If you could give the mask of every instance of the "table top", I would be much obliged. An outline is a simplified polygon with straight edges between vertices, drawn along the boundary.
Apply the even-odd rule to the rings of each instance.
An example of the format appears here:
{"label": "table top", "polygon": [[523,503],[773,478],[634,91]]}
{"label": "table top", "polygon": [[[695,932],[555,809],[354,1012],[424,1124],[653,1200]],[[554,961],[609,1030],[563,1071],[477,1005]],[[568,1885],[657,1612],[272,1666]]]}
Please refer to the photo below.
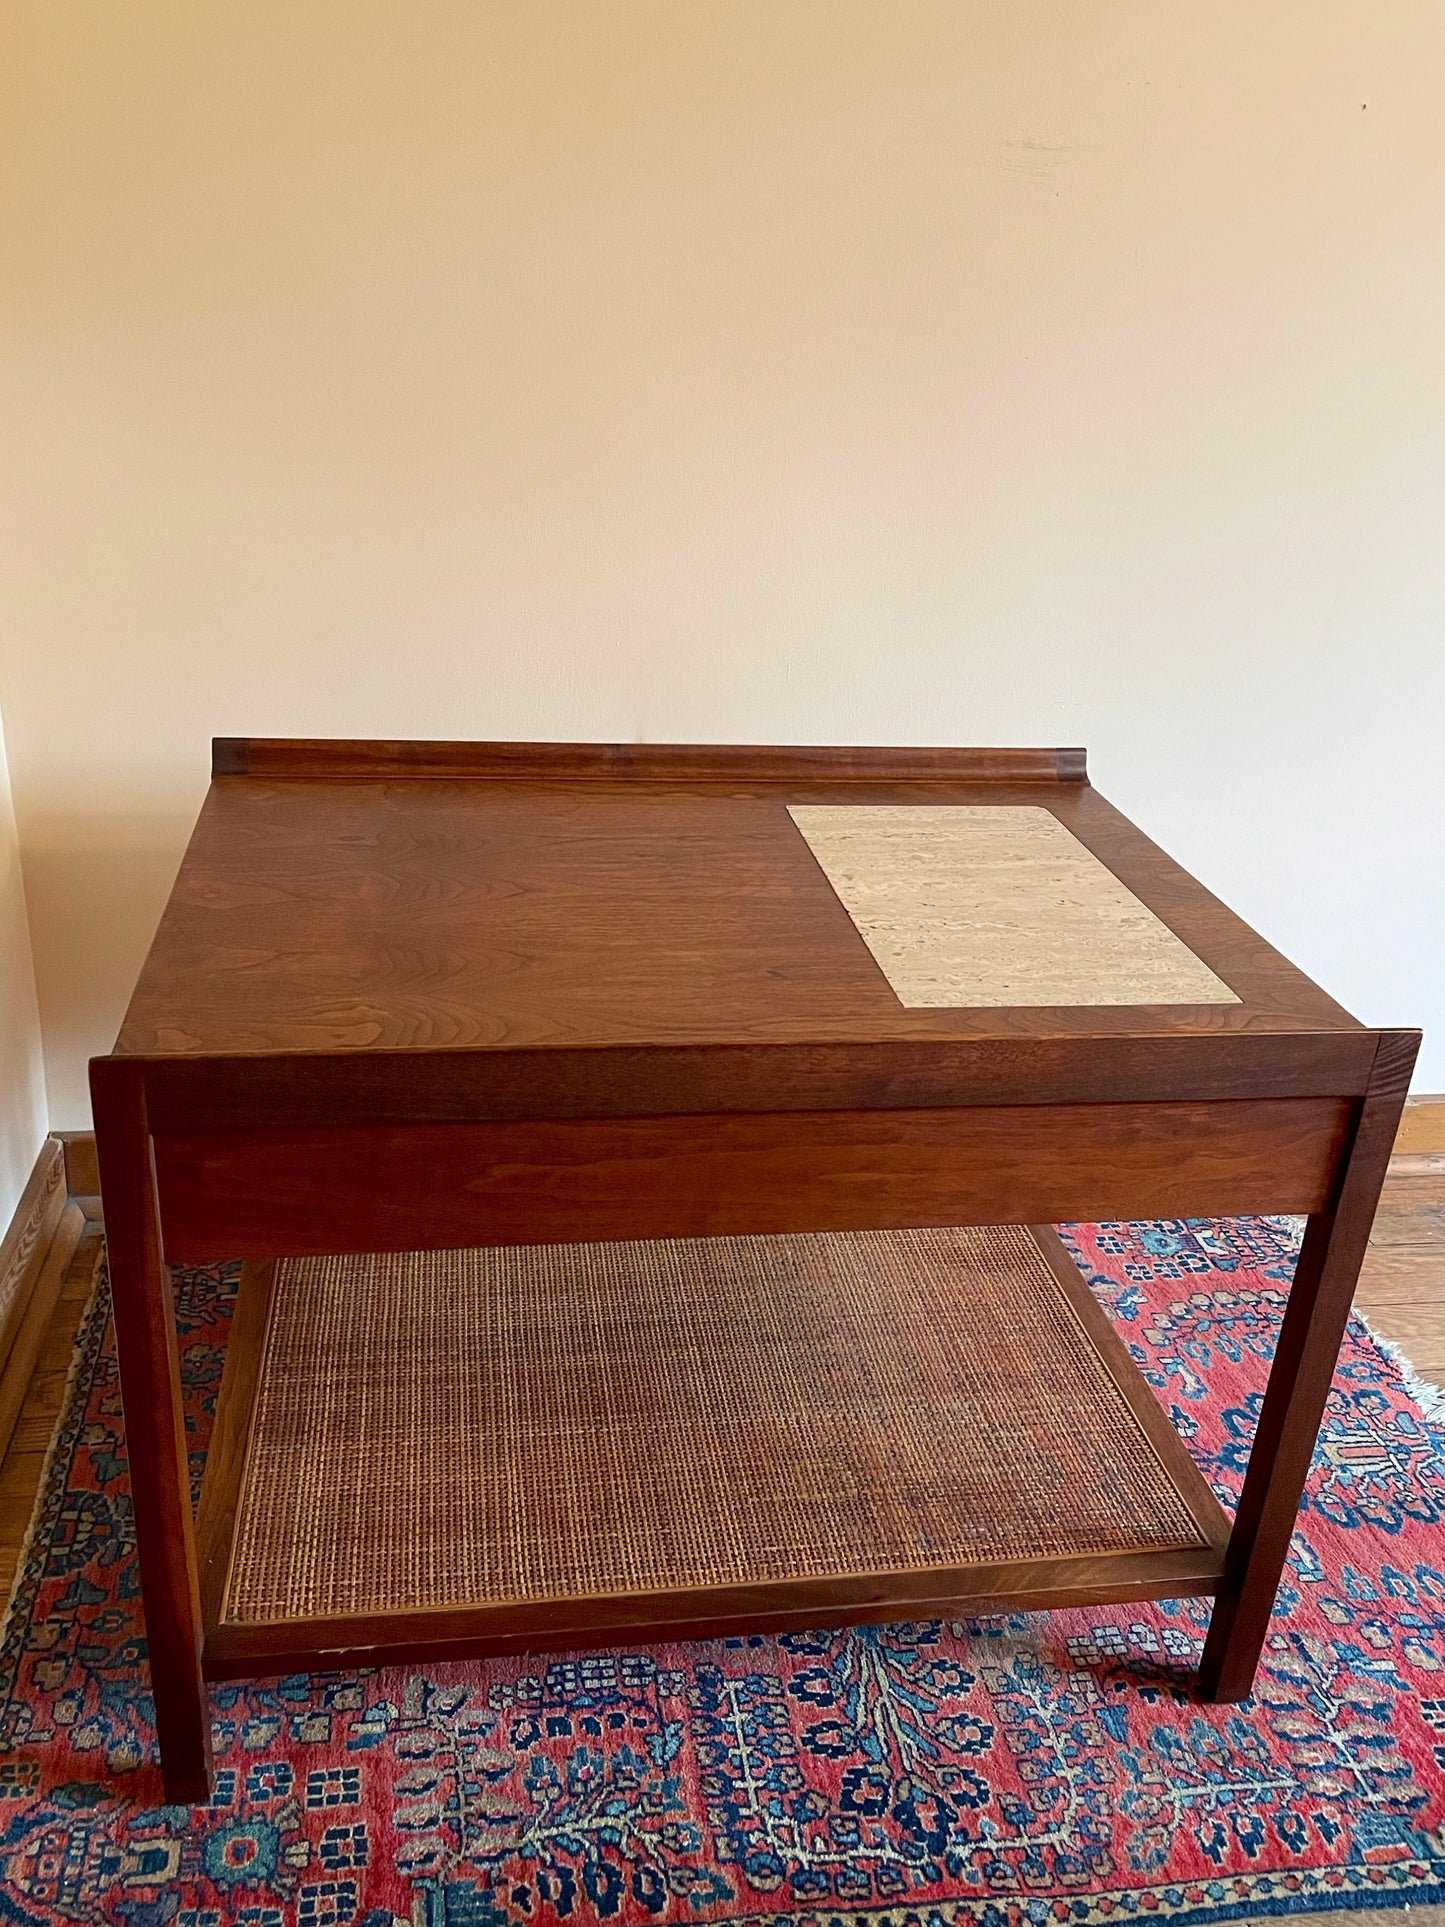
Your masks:
{"label": "table top", "polygon": [[883,1048],[1083,1040],[1312,1038],[1364,1044],[1359,1024],[1093,790],[1080,751],[774,749],[243,741],[215,745],[213,782],[119,1035],[114,1054],[180,1061],[299,1054],[318,1057],[848,1046]]}

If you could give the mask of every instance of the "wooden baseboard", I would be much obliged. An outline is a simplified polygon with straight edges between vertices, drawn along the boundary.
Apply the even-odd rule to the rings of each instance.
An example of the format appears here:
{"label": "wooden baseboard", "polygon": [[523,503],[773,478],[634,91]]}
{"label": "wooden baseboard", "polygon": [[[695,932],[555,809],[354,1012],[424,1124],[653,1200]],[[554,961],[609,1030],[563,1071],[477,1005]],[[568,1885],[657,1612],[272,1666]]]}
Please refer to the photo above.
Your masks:
{"label": "wooden baseboard", "polygon": [[94,1133],[90,1131],[63,1131],[51,1134],[62,1148],[67,1188],[70,1197],[77,1202],[88,1220],[99,1221],[101,1217],[98,1165]]}
{"label": "wooden baseboard", "polygon": [[8,1352],[36,1271],[56,1231],[68,1200],[62,1149],[54,1139],[45,1140],[0,1247],[0,1366]]}
{"label": "wooden baseboard", "polygon": [[9,1228],[0,1242],[0,1454],[9,1443],[68,1265],[87,1219],[81,1206],[68,1192],[64,1149],[56,1138],[46,1139]]}

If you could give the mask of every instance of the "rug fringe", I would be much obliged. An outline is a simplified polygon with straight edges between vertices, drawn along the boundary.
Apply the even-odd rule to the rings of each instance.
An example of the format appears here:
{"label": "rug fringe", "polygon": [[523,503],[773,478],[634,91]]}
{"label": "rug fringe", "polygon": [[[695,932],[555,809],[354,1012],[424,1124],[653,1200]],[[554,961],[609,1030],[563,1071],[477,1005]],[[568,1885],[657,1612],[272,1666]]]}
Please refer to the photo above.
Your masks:
{"label": "rug fringe", "polygon": [[[1396,1341],[1386,1338],[1377,1330],[1364,1312],[1354,1306],[1351,1316],[1359,1323],[1375,1346],[1400,1372],[1406,1392],[1420,1407],[1428,1420],[1437,1424],[1445,1424],[1445,1389],[1424,1378],[1402,1347]],[[1281,1215],[1276,1221],[1290,1227],[1298,1238],[1302,1239],[1307,1220],[1302,1216]]]}
{"label": "rug fringe", "polygon": [[1375,1346],[1392,1362],[1403,1378],[1406,1392],[1419,1405],[1427,1419],[1434,1423],[1445,1424],[1445,1389],[1424,1378],[1399,1344],[1383,1336],[1373,1325],[1365,1313],[1355,1308],[1352,1315],[1364,1329]]}

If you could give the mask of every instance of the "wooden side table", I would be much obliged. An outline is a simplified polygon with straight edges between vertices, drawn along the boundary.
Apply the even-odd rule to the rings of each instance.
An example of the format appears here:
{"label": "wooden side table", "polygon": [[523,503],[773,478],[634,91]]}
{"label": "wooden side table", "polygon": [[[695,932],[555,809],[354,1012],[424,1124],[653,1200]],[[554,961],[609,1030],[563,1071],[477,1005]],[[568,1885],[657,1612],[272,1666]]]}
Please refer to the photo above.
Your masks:
{"label": "wooden side table", "polygon": [[[1250,1691],[1419,1037],[1362,1028],[1092,790],[1081,751],[810,749],[218,740],[212,786],[114,1050],[91,1070],[151,1671],[167,1797],[200,1800],[212,1783],[207,1678],[672,1636],[1213,1593],[1203,1696],[1236,1701]],[[1238,1511],[1230,1525],[1051,1232],[1058,1220],[1303,1213],[1309,1221]],[[192,1512],[168,1265],[246,1257],[199,1518]]]}

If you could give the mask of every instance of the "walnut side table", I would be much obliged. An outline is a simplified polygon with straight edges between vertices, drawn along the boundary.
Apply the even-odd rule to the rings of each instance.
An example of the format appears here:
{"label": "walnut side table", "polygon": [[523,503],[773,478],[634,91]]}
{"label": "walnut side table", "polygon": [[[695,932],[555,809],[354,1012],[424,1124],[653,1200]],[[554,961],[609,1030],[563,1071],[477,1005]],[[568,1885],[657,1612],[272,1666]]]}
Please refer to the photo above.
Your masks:
{"label": "walnut side table", "polygon": [[[1082,752],[218,740],[211,788],[114,1050],[90,1067],[147,1634],[166,1797],[202,1800],[212,1784],[207,1679],[796,1626],[1213,1594],[1199,1691],[1227,1702],[1250,1692],[1419,1038],[1361,1027],[1091,789]],[[1070,1220],[1301,1213],[1309,1219],[1238,1509],[1228,1522],[1047,1225]],[[245,1258],[199,1515],[192,1510],[169,1265]]]}

